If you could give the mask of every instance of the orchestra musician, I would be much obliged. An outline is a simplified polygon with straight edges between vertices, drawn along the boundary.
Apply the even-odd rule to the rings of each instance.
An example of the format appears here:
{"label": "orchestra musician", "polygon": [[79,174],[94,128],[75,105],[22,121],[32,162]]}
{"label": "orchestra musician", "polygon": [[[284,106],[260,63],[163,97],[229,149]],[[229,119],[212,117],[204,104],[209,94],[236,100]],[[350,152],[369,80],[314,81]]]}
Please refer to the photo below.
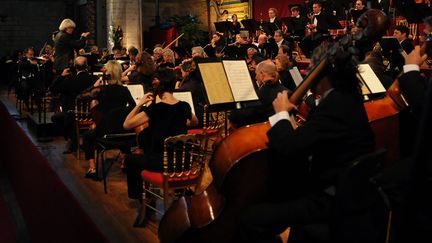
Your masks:
{"label": "orchestra musician", "polygon": [[75,107],[75,101],[77,96],[86,89],[93,85],[96,80],[96,76],[90,74],[88,70],[87,59],[81,55],[74,59],[74,64],[73,68],[65,68],[62,73],[62,74],[56,77],[53,82],[50,89],[52,93],[60,95],[61,112],[55,113],[51,119],[55,125],[61,128],[64,137],[68,142],[66,150],[62,153],[67,154],[77,151],[77,142],[76,133],[74,129],[75,114],[70,111],[73,111]]}
{"label": "orchestra musician", "polygon": [[352,23],[354,26],[360,16],[365,12],[367,11],[367,9],[365,5],[365,0],[356,0],[354,5],[354,9],[351,9],[350,12],[352,19]]}
{"label": "orchestra musician", "polygon": [[209,44],[207,44],[204,48],[205,51],[209,57],[215,57],[215,50],[216,46],[224,46],[224,43],[222,39],[222,35],[221,34],[216,32],[212,36],[212,38]]}
{"label": "orchestra musician", "polygon": [[135,64],[130,66],[128,69],[123,72],[121,81],[127,84],[142,84],[144,88],[145,93],[149,92],[151,88],[152,77],[156,68],[153,60],[151,55],[145,51],[138,54],[135,59]]}
{"label": "orchestra musician", "polygon": [[306,27],[307,28],[307,32],[305,37],[300,44],[300,46],[306,56],[306,57],[310,57],[312,50],[320,44],[325,38],[328,34],[329,25],[328,22],[328,16],[322,12],[322,3],[317,2],[312,5],[313,11],[310,16],[311,23],[308,23]]}
{"label": "orchestra musician", "polygon": [[269,23],[274,24],[276,28],[276,29],[281,30],[282,28],[282,21],[278,16],[278,10],[275,8],[269,8],[268,13],[269,19]]}
{"label": "orchestra musician", "polygon": [[174,53],[171,49],[167,48],[164,48],[162,54],[162,61],[159,63],[158,68],[174,68],[175,66],[175,60]]}
{"label": "orchestra musician", "polygon": [[32,93],[36,90],[41,88],[40,64],[36,58],[34,53],[34,49],[31,47],[29,47],[24,50],[24,56],[18,60],[18,79],[19,81],[17,89],[17,98],[23,100],[25,105],[29,108],[29,99]]}
{"label": "orchestra musician", "polygon": [[234,28],[230,29],[231,36],[235,37],[236,35],[240,33],[240,30],[241,26],[239,20],[238,22],[238,18],[237,14],[233,14],[231,18],[232,20],[233,27]]}
{"label": "orchestra musician", "polygon": [[271,104],[276,97],[278,93],[286,89],[279,81],[279,74],[275,64],[269,60],[260,62],[256,67],[255,72],[255,77],[258,87],[257,93],[259,100],[256,104],[236,110],[232,111],[229,118],[230,122],[233,127],[239,127],[252,124],[263,122],[267,120],[268,116],[274,114],[274,112]]}
{"label": "orchestra musician", "polygon": [[296,87],[296,85],[289,71],[292,67],[292,63],[289,61],[289,57],[285,55],[278,55],[275,60],[276,67],[279,74],[280,79],[279,79],[281,84],[289,90],[294,91]]}
{"label": "orchestra musician", "polygon": [[393,36],[396,37],[406,54],[409,54],[414,48],[413,40],[409,39],[410,32],[408,27],[404,25],[399,25],[395,27]]}
{"label": "orchestra musician", "polygon": [[195,60],[193,60],[197,58],[188,59],[183,61],[181,65],[181,75],[182,79],[181,82],[177,82],[175,88],[177,89],[174,91],[190,91],[192,95],[193,99],[194,109],[198,118],[199,124],[197,124],[201,127],[203,126],[204,106],[206,103],[205,96],[205,92],[202,80],[200,74],[197,69],[197,65]]}
{"label": "orchestra musician", "polygon": [[193,58],[197,57],[200,58],[206,58],[208,57],[206,52],[205,52],[204,48],[203,48],[200,46],[194,46],[196,47],[192,47],[191,52],[192,59]]}
{"label": "orchestra musician", "polygon": [[[146,170],[161,172],[163,171],[163,162],[164,140],[168,137],[187,133],[187,125],[193,126],[198,123],[196,116],[191,112],[191,108],[187,102],[179,101],[172,94],[176,80],[175,76],[172,70],[168,69],[159,69],[155,74],[153,78],[153,91],[144,95],[144,96],[127,116],[123,123],[124,129],[132,129],[144,123],[149,122],[150,136],[146,137],[143,143],[145,153],[142,155],[130,154],[126,156],[125,160],[128,190],[128,196],[132,199],[141,199],[143,190],[142,186],[141,171]],[[155,96],[159,96],[161,102],[157,103],[153,103],[147,107],[146,104],[153,100]]]}
{"label": "orchestra musician", "polygon": [[[121,65],[115,60],[109,60],[105,66],[107,79],[105,81],[103,76],[94,83],[94,88],[81,94],[78,98],[90,100],[92,105],[91,112],[94,114],[99,113],[94,119],[96,123],[96,129],[91,129],[83,133],[83,146],[85,154],[85,159],[88,160],[89,166],[84,178],[97,179],[94,154],[96,138],[108,133],[118,132],[121,131],[121,124],[124,118],[117,114],[116,112],[127,111],[127,107],[131,107],[135,106],[135,102],[127,88],[123,86],[121,81],[122,69]],[[125,147],[120,149],[125,154],[130,152],[130,147]]]}
{"label": "orchestra musician", "polygon": [[294,36],[298,36],[300,40],[304,38],[306,29],[306,25],[308,24],[308,20],[306,16],[300,15],[300,8],[297,6],[295,6],[291,8],[291,20],[293,25],[293,29],[291,31],[291,35]]}
{"label": "orchestra musician", "polygon": [[82,32],[80,40],[74,40],[72,35],[74,31],[76,26],[74,22],[70,19],[64,19],[61,23],[59,27],[60,31],[56,34],[54,38],[55,42],[54,62],[53,67],[59,75],[66,67],[73,63],[74,55],[74,51],[83,48],[86,44],[87,37],[90,35],[90,32]]}
{"label": "orchestra musician", "polygon": [[163,55],[163,48],[161,47],[155,47],[153,50],[153,57],[152,55],[155,65],[158,66],[163,60],[162,53]]}
{"label": "orchestra musician", "polygon": [[[244,210],[239,242],[275,242],[276,236],[290,226],[292,231],[299,226],[323,222],[328,222],[334,196],[335,186],[338,176],[349,162],[357,157],[374,151],[374,137],[370,127],[359,88],[359,83],[356,77],[357,69],[345,58],[339,59],[335,58],[335,66],[329,66],[321,80],[312,87],[313,92],[321,97],[315,109],[310,114],[305,124],[294,130],[290,122],[290,114],[296,107],[288,101],[287,91],[279,93],[273,103],[275,115],[269,117],[271,128],[267,133],[271,158],[269,165],[270,175],[270,189],[268,202],[258,204]],[[326,51],[327,47],[322,45],[314,53],[312,62],[317,63]]]}

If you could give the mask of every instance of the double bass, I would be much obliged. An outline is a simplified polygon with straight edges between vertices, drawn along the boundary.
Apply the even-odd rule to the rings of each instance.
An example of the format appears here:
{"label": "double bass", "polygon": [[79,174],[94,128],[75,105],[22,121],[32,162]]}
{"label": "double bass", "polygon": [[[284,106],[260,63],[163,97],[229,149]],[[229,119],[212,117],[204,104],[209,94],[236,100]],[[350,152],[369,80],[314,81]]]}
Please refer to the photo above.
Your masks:
{"label": "double bass", "polygon": [[[218,145],[209,163],[212,179],[211,183],[199,186],[194,196],[185,196],[174,202],[164,215],[159,226],[159,238],[161,243],[182,242],[192,243],[197,242],[234,242],[240,220],[242,210],[254,204],[266,201],[267,189],[266,184],[268,173],[268,140],[266,133],[270,128],[269,123],[262,123],[239,128],[233,132]],[[352,36],[347,35],[331,48],[328,55],[335,55],[355,40],[364,43],[371,43],[377,41],[387,30],[389,23],[387,16],[381,11],[373,9],[362,15],[363,20],[362,31]],[[328,58],[324,58],[315,65],[303,81],[289,98],[290,102],[296,105],[300,104],[304,96],[311,86],[322,78],[324,70],[331,64]]]}

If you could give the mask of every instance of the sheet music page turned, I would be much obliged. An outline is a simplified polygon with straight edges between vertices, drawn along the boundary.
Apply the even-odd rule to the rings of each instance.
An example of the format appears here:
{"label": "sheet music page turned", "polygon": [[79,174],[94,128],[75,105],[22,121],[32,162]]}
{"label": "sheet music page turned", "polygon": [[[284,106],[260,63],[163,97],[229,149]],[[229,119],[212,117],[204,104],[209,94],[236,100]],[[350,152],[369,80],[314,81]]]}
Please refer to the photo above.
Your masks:
{"label": "sheet music page turned", "polygon": [[131,94],[132,98],[134,99],[137,104],[139,100],[141,100],[144,95],[144,87],[140,84],[135,84],[133,85],[125,85],[128,89]]}
{"label": "sheet music page turned", "polygon": [[196,114],[194,108],[193,100],[191,92],[173,92],[173,95],[177,100],[187,102],[190,106],[193,114]]}
{"label": "sheet music page turned", "polygon": [[198,63],[198,65],[204,84],[208,99],[210,104],[217,104],[234,102],[234,98],[231,91],[222,63],[218,62],[212,63]]}
{"label": "sheet music page turned", "polygon": [[249,72],[248,68],[244,60],[223,60],[223,63],[229,84],[230,84],[231,89],[235,102],[245,101],[258,100],[258,97],[255,91]]}
{"label": "sheet music page turned", "polygon": [[300,84],[303,80],[303,77],[302,77],[300,72],[297,67],[293,67],[293,68],[289,70],[290,74],[293,79],[294,83],[295,83],[296,87],[300,85]]}
{"label": "sheet music page turned", "polygon": [[372,94],[381,93],[383,93],[387,91],[383,85],[372,69],[369,64],[359,64],[358,69],[360,75],[362,79]]}

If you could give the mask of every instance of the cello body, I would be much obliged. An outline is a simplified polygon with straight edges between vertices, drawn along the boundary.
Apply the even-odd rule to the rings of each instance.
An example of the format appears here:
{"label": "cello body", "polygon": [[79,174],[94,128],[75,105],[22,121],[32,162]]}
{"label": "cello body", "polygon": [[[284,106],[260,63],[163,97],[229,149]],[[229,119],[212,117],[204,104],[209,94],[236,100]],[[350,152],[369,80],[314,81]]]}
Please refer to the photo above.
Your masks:
{"label": "cello body", "polygon": [[[212,157],[209,165],[213,175],[213,182],[201,194],[183,197],[174,203],[166,213],[160,223],[159,236],[161,243],[174,242],[190,243],[199,242],[234,242],[236,231],[240,222],[241,210],[251,205],[264,201],[267,197],[267,189],[266,185],[268,164],[267,144],[268,140],[266,133],[270,128],[269,123],[260,123],[237,129],[219,144]],[[173,224],[168,222],[177,222]]]}

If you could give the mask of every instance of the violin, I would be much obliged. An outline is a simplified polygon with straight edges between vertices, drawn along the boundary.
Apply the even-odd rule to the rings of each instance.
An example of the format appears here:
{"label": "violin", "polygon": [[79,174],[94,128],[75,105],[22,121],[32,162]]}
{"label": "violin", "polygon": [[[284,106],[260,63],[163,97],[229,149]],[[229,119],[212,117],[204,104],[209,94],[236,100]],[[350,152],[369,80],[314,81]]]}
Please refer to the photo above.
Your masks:
{"label": "violin", "polygon": [[[267,197],[268,161],[269,157],[267,144],[268,140],[266,133],[270,128],[269,123],[261,123],[239,128],[234,131],[218,145],[210,161],[209,165],[213,182],[207,183],[203,180],[197,187],[196,195],[183,197],[176,201],[172,205],[166,212],[159,225],[159,238],[161,243],[182,242],[194,243],[199,242],[235,242],[235,237],[240,220],[242,209],[246,208],[253,204],[265,201]],[[348,42],[353,41],[367,43],[377,41],[385,32],[390,24],[387,16],[381,11],[374,8],[365,13],[363,31],[354,36],[348,35],[337,43],[330,50],[328,56],[315,65],[303,81],[289,98],[290,102],[297,105],[301,103],[305,94],[310,87],[321,79],[327,66],[331,64],[328,57],[335,54],[342,49],[349,47]]]}

